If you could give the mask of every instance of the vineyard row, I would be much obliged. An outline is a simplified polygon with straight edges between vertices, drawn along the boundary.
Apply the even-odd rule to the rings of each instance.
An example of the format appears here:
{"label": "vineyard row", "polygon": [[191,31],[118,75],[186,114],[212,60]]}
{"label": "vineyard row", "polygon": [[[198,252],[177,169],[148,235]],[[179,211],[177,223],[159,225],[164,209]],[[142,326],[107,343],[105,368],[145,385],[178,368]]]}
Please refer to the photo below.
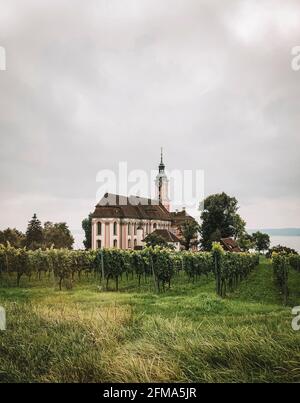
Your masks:
{"label": "vineyard row", "polygon": [[252,270],[258,265],[259,259],[257,255],[244,253],[225,253],[219,244],[215,244],[211,252],[177,252],[160,248],[146,248],[140,251],[134,251],[111,249],[106,249],[95,251],[73,251],[61,249],[54,249],[30,251],[23,249],[16,249],[10,246],[0,246],[0,276],[6,273],[16,277],[17,287],[23,275],[30,278],[34,273],[40,278],[43,273],[53,274],[61,290],[63,284],[72,283],[76,275],[80,280],[82,273],[92,273],[97,274],[102,282],[106,281],[106,287],[110,279],[114,279],[118,291],[120,277],[124,276],[135,275],[140,285],[142,277],[152,278],[157,290],[165,290],[166,286],[170,287],[172,278],[181,271],[186,273],[189,278],[194,281],[200,276],[214,274],[216,281],[216,291],[218,295],[225,297],[227,290],[233,291],[241,280],[247,277]]}
{"label": "vineyard row", "polygon": [[278,286],[283,296],[283,301],[285,305],[287,304],[289,295],[288,280],[290,267],[300,273],[300,255],[290,255],[283,253],[273,253],[272,257],[274,278],[277,286]]}

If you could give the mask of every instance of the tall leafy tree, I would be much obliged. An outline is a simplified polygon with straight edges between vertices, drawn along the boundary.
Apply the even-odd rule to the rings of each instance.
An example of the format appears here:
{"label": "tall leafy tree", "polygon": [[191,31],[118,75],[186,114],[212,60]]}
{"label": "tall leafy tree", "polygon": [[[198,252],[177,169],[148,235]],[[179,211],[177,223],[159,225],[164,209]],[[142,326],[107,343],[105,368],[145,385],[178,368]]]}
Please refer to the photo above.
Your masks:
{"label": "tall leafy tree", "polygon": [[259,231],[253,234],[252,233],[253,242],[254,240],[255,249],[260,253],[269,249],[270,247],[270,236]]}
{"label": "tall leafy tree", "polygon": [[86,250],[91,249],[92,247],[92,213],[90,213],[89,216],[82,221],[82,227],[85,233],[85,238],[83,242],[84,245]]}
{"label": "tall leafy tree", "polygon": [[246,223],[241,217],[239,214],[235,214],[233,217],[233,232],[234,232],[233,236],[235,240],[239,239],[245,236],[246,234]]}
{"label": "tall leafy tree", "polygon": [[202,238],[201,243],[204,250],[211,250],[212,244],[215,241],[220,241],[221,238],[234,237],[241,232],[241,228],[244,226],[242,219],[238,216],[238,202],[236,198],[229,196],[223,192],[224,193],[212,195],[206,198],[204,202],[204,209],[201,215],[202,223],[200,229],[200,233]]}
{"label": "tall leafy tree", "polygon": [[181,225],[180,230],[181,239],[181,243],[185,248],[186,250],[190,250],[193,246],[197,246],[199,243],[198,237],[200,229],[199,224],[195,221],[187,221]]}
{"label": "tall leafy tree", "polygon": [[26,245],[28,249],[30,249],[34,250],[42,247],[43,245],[43,238],[44,240],[43,233],[43,229],[41,223],[38,219],[36,214],[35,213],[31,221],[29,222],[26,233]]}
{"label": "tall leafy tree", "polygon": [[74,239],[66,223],[56,223],[54,224],[50,222],[46,222],[44,225],[43,236],[44,234],[44,243],[45,247],[49,248],[53,246],[56,249],[72,249],[74,243]]}
{"label": "tall leafy tree", "polygon": [[253,237],[249,234],[245,232],[245,233],[241,235],[238,239],[238,244],[240,248],[243,252],[247,252],[251,249],[254,249],[254,242]]}
{"label": "tall leafy tree", "polygon": [[2,231],[0,231],[0,244],[7,245],[8,242],[12,247],[17,248],[23,248],[25,244],[25,235],[21,232],[16,229],[7,228],[6,230]]}

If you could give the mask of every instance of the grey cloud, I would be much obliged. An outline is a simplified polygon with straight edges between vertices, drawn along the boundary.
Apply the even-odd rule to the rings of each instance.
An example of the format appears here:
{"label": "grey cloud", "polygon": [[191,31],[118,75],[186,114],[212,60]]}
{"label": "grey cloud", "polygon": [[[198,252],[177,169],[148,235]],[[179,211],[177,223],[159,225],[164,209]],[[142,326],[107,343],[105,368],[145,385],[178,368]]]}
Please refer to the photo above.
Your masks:
{"label": "grey cloud", "polygon": [[[257,2],[243,1],[165,0],[147,0],[73,1],[1,0],[0,45],[6,47],[8,71],[0,73],[0,136],[1,226],[9,225],[24,228],[29,217],[34,210],[41,213],[43,219],[61,219],[61,212],[67,212],[72,199],[72,212],[66,217],[72,228],[80,228],[81,217],[92,209],[97,189],[96,174],[100,169],[115,168],[119,160],[127,160],[130,167],[149,170],[156,167],[160,145],[165,147],[167,164],[170,169],[204,169],[206,174],[206,192],[227,191],[237,197],[252,227],[271,226],[264,221],[266,201],[273,206],[274,225],[299,226],[299,112],[300,74],[291,70],[291,47],[300,44],[300,26],[293,21],[300,15],[299,1],[264,0]],[[277,219],[276,207],[288,205],[295,215]]]}

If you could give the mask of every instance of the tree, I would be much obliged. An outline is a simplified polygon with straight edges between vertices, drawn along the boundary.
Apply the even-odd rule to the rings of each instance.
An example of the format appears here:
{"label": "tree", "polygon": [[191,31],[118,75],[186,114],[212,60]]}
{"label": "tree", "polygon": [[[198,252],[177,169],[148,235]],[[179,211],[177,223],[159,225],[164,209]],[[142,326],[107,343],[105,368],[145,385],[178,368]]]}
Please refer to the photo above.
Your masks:
{"label": "tree", "polygon": [[35,250],[41,248],[43,245],[43,229],[41,223],[38,219],[36,214],[35,213],[31,221],[29,222],[28,227],[26,233],[26,246],[28,249]]}
{"label": "tree", "polygon": [[239,214],[235,214],[233,217],[233,236],[235,240],[236,240],[243,237],[245,234],[246,236],[246,223],[241,217]]}
{"label": "tree", "polygon": [[193,246],[197,246],[199,243],[198,239],[198,235],[200,230],[200,228],[199,224],[195,221],[186,221],[186,222],[182,224],[179,230],[180,230],[181,239],[181,243],[185,248],[186,250],[190,250]]}
{"label": "tree", "polygon": [[157,246],[169,248],[169,244],[164,240],[164,238],[157,234],[153,233],[148,235],[147,235],[144,241],[145,241],[147,247],[153,247]]}
{"label": "tree", "polygon": [[66,223],[56,223],[54,224],[50,222],[46,222],[44,225],[43,235],[44,239],[44,246],[47,248],[51,248],[52,246],[56,249],[72,249],[74,243],[74,239]]}
{"label": "tree", "polygon": [[249,250],[254,248],[254,242],[253,238],[250,234],[246,233],[245,233],[237,239],[239,240],[237,241],[240,248],[243,252],[248,252]]}
{"label": "tree", "polygon": [[85,238],[83,242],[84,245],[86,250],[91,249],[92,247],[92,213],[90,213],[89,216],[82,221],[82,227],[85,233]]}
{"label": "tree", "polygon": [[237,212],[238,210],[238,202],[236,198],[229,196],[223,192],[224,193],[212,195],[206,198],[204,202],[204,209],[201,215],[202,223],[200,229],[200,233],[202,238],[201,243],[204,250],[211,250],[213,241],[219,242],[221,238],[225,238],[238,236],[246,225]]}
{"label": "tree", "polygon": [[270,238],[268,234],[261,233],[260,231],[257,232],[251,235],[253,236],[252,237],[254,242],[255,249],[260,253],[262,252],[260,251],[265,251],[269,249],[270,245]]}
{"label": "tree", "polygon": [[16,229],[7,228],[6,230],[2,231],[0,231],[0,244],[5,245],[9,242],[12,247],[19,249],[19,248],[23,248],[25,244],[25,235],[21,232]]}

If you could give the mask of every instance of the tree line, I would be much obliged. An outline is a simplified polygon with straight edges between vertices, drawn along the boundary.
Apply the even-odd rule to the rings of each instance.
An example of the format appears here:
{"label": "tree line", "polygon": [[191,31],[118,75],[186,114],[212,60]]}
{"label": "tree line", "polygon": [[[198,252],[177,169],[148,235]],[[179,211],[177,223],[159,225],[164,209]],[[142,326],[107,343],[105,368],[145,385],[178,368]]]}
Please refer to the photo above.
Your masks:
{"label": "tree line", "polygon": [[[247,252],[251,250],[255,250],[260,253],[269,250],[270,246],[270,239],[269,235],[258,232],[251,234],[247,233],[246,228],[246,223],[238,213],[239,209],[237,198],[228,196],[225,192],[207,197],[204,202],[204,208],[200,215],[201,225],[194,221],[186,221],[179,227],[182,248],[186,250],[190,250],[196,246],[200,251],[210,251],[214,242],[220,242],[221,238],[232,238],[236,240],[241,250]],[[74,239],[66,223],[56,223],[46,222],[43,226],[35,213],[28,225],[27,230],[25,234],[18,230],[9,228],[0,232],[0,244],[6,245],[8,241],[13,246],[17,248],[21,248],[25,246],[29,249],[33,250],[41,248],[43,249],[53,247],[57,249],[62,248],[71,249],[74,244]],[[84,246],[86,250],[91,249],[92,238],[91,234],[92,222],[92,213],[87,218],[82,221],[82,227],[85,233]],[[165,240],[159,236],[150,234],[146,240],[146,246],[159,246],[166,247],[168,246]]]}
{"label": "tree line", "polygon": [[74,243],[74,239],[66,223],[59,223],[45,222],[43,226],[42,225],[36,214],[35,213],[28,224],[27,229],[25,234],[16,229],[8,228],[0,232],[0,244],[5,245],[8,243],[13,247],[17,248],[21,248],[25,247],[29,250],[46,249],[52,247],[56,249],[72,249]]}

